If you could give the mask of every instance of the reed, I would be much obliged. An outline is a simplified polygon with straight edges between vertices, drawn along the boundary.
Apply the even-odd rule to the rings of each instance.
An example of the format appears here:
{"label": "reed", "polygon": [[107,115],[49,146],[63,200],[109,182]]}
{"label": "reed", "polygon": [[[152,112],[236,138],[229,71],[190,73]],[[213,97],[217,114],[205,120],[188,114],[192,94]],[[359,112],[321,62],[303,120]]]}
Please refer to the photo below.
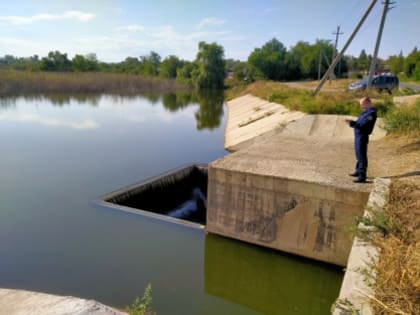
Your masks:
{"label": "reed", "polygon": [[186,88],[186,86],[178,84],[174,80],[164,79],[153,77],[143,77],[138,75],[134,75],[113,73],[83,73],[37,72],[6,70],[0,70],[0,96],[24,95],[31,94],[54,93],[72,93],[76,94],[83,93],[101,93],[121,95],[131,95],[153,91],[161,91],[170,92]]}

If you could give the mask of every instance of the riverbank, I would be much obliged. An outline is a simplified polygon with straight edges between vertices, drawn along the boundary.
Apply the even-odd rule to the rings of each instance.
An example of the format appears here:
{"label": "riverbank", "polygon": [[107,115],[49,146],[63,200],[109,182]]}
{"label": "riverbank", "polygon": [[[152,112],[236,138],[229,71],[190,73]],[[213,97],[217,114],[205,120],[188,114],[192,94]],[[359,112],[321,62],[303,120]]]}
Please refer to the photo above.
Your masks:
{"label": "riverbank", "polygon": [[75,94],[84,93],[102,93],[120,95],[133,95],[146,92],[170,92],[187,89],[187,86],[176,83],[174,79],[165,79],[150,77],[145,77],[137,75],[110,73],[81,73],[59,72],[37,72],[6,70],[0,70],[0,96],[6,96],[27,95],[53,93],[71,93]]}

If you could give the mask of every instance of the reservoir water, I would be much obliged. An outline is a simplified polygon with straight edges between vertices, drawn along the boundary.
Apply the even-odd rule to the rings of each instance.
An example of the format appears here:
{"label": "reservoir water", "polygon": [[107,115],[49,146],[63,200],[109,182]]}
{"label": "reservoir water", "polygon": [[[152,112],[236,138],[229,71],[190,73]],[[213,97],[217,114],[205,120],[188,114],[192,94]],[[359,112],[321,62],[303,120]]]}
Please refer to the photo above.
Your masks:
{"label": "reservoir water", "polygon": [[129,97],[103,96],[0,98],[0,287],[23,289],[93,299],[122,309],[140,296],[148,283],[152,284],[153,309],[158,315],[195,314],[328,314],[331,304],[338,294],[342,278],[342,270],[327,265],[208,234],[203,231],[99,206],[96,201],[99,196],[185,164],[210,162],[227,154],[223,148],[225,110],[222,94],[183,94],[154,95]]}

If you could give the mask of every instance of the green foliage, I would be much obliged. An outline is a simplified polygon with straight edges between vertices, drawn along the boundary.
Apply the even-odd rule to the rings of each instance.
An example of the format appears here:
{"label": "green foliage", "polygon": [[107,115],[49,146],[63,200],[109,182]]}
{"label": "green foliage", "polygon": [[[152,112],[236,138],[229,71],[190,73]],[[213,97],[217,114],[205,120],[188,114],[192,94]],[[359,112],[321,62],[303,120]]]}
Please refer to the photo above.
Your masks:
{"label": "green foliage", "polygon": [[398,107],[388,113],[385,117],[385,130],[390,133],[399,133],[416,132],[420,132],[420,99],[415,104],[411,105],[407,105]]}
{"label": "green foliage", "polygon": [[387,64],[391,72],[397,74],[401,73],[403,70],[404,62],[404,58],[402,54],[402,52],[400,52],[400,53],[397,57],[397,55],[390,56],[388,59]]}
{"label": "green foliage", "polygon": [[176,80],[177,83],[192,85],[193,83],[192,78],[192,74],[195,69],[196,69],[197,65],[194,63],[189,62],[185,62],[183,66],[182,67],[177,69],[177,73]]}
{"label": "green foliage", "polygon": [[[200,88],[223,88],[223,82],[227,74],[232,75],[236,80],[250,82],[263,79],[282,81],[309,79],[318,79],[318,73],[324,74],[331,62],[334,52],[334,48],[330,41],[319,39],[313,44],[302,41],[298,42],[288,50],[278,39],[274,38],[250,53],[246,62],[231,60],[224,60],[224,48],[216,43],[208,44],[204,42],[199,43],[199,49],[196,59],[191,63],[186,62],[173,55],[167,57],[162,61],[160,55],[152,50],[150,54],[137,57],[128,57],[123,61],[116,63],[107,63],[98,61],[95,54],[82,55],[78,54],[69,60],[66,53],[55,51],[48,52],[48,56],[41,59],[36,55],[29,57],[16,57],[8,54],[0,58],[0,68],[31,71],[82,72],[90,72],[94,71],[132,74],[152,77],[159,76],[163,78],[175,78],[181,83],[187,83]],[[389,57],[388,61],[378,60],[378,69],[389,70],[397,74],[408,81],[420,81],[420,52],[416,48],[405,58],[402,53]],[[349,73],[364,74],[369,68],[372,58],[363,48],[358,57],[344,56],[340,61],[335,70],[336,77]]]}
{"label": "green foliage", "polygon": [[72,60],[71,65],[72,63],[72,70],[75,72],[82,72],[97,71],[98,69],[98,62],[96,56],[96,54],[89,54],[85,56],[79,55],[75,55],[75,56]]}
{"label": "green foliage", "polygon": [[171,55],[164,59],[161,63],[159,69],[159,76],[163,78],[176,78],[177,74],[177,70],[183,66],[184,62],[177,57],[173,55]]}
{"label": "green foliage", "polygon": [[417,50],[417,47],[415,47],[411,53],[405,58],[403,68],[405,73],[407,77],[412,77],[416,67],[417,63],[420,62],[420,51]]}
{"label": "green foliage", "polygon": [[279,103],[293,110],[299,110],[311,114],[329,114],[352,115],[357,116],[360,112],[360,111],[353,98],[347,97],[337,96],[321,93],[316,96],[313,96],[311,91],[307,90],[293,89],[287,89],[287,88],[280,91],[271,93],[268,98],[269,101]]}
{"label": "green foliage", "polygon": [[224,86],[225,70],[224,51],[223,47],[216,43],[208,44],[204,42],[199,42],[199,50],[195,61],[196,67],[192,69],[191,76],[191,80],[195,87],[202,89],[204,88],[211,89],[222,89]]}
{"label": "green foliage", "polygon": [[161,59],[160,55],[153,51],[151,51],[149,55],[143,56],[140,57],[140,69],[141,69],[140,73],[146,76],[157,76],[158,74],[159,68],[161,61]]}
{"label": "green foliage", "polygon": [[146,287],[144,292],[142,298],[137,297],[131,305],[127,307],[127,311],[129,315],[146,315],[151,313],[152,295],[152,288],[150,282]]}
{"label": "green foliage", "polygon": [[62,72],[71,71],[71,62],[68,58],[66,53],[61,53],[58,51],[51,52],[53,51],[49,52],[47,57],[42,58],[40,64],[40,70],[47,71],[58,71]]}
{"label": "green foliage", "polygon": [[255,76],[260,77],[271,80],[285,80],[285,69],[286,49],[284,45],[276,39],[274,38],[268,42],[261,48],[257,48],[252,52],[248,58],[248,63],[252,70],[254,69]]}
{"label": "green foliage", "polygon": [[358,63],[357,61],[358,69],[358,70],[367,71],[369,70],[369,66],[372,58],[372,56],[366,54],[366,52],[363,48],[358,58]]}
{"label": "green foliage", "polygon": [[417,81],[420,81],[420,58],[416,63],[416,64],[412,73],[412,78]]}

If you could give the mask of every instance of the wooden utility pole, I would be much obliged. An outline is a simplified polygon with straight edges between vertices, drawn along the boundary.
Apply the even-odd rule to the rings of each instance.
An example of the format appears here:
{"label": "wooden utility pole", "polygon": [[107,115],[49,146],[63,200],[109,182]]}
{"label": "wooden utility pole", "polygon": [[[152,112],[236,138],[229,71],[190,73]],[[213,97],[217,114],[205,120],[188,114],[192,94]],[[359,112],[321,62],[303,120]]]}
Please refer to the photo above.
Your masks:
{"label": "wooden utility pole", "polygon": [[388,10],[389,10],[390,0],[385,0],[384,5],[384,7],[381,20],[379,29],[375,46],[374,54],[371,62],[368,79],[367,85],[367,89],[371,88],[372,79],[376,69],[377,57],[381,40],[382,35],[385,21]]}
{"label": "wooden utility pole", "polygon": [[[340,26],[337,26],[337,31],[334,33],[331,34],[336,35],[335,44],[332,57],[332,61],[330,62],[333,62],[335,58],[337,49],[338,40],[339,36],[343,34],[344,33],[340,32]],[[334,72],[335,68],[335,66],[333,70],[333,74],[335,74]]]}
{"label": "wooden utility pole", "polygon": [[357,25],[355,29],[348,40],[347,41],[343,48],[333,61],[327,71],[324,75],[319,84],[313,93],[315,95],[319,92],[325,82],[328,78],[332,70],[333,69],[334,69],[338,62],[342,57],[347,48],[354,38],[360,28],[364,22],[374,6],[376,4],[377,0],[372,0],[372,1],[368,8]]}

